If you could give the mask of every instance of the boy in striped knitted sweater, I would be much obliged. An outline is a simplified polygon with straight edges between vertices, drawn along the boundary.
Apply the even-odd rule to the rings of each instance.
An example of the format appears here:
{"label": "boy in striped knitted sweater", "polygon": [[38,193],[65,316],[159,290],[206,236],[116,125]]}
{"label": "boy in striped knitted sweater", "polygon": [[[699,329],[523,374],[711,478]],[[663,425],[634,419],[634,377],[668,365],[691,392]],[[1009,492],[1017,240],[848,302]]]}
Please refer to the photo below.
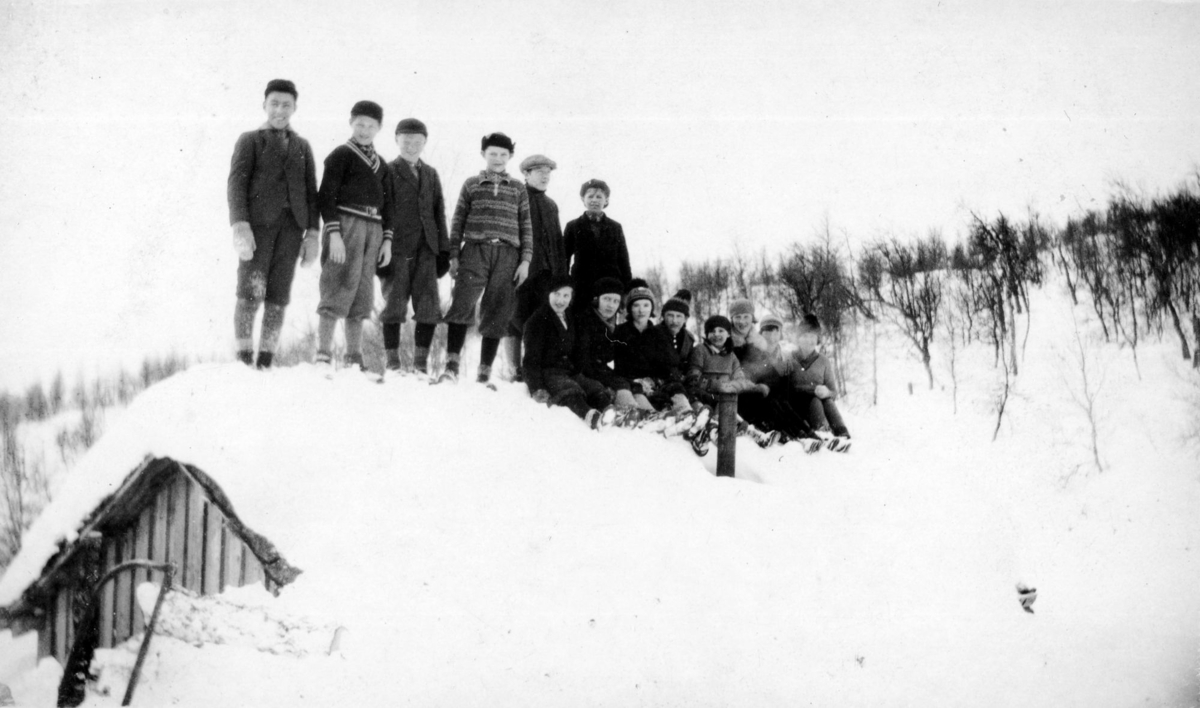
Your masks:
{"label": "boy in striped knitted sweater", "polygon": [[448,324],[447,363],[439,382],[457,382],[460,357],[468,329],[475,323],[475,309],[481,298],[479,329],[482,341],[477,381],[487,384],[500,339],[506,336],[516,305],[516,289],[527,279],[533,250],[532,229],[528,196],[524,184],[504,171],[516,145],[504,133],[492,133],[481,140],[481,152],[487,168],[466,180],[460,192],[452,221],[450,241],[450,273],[454,281],[451,307],[443,319]]}

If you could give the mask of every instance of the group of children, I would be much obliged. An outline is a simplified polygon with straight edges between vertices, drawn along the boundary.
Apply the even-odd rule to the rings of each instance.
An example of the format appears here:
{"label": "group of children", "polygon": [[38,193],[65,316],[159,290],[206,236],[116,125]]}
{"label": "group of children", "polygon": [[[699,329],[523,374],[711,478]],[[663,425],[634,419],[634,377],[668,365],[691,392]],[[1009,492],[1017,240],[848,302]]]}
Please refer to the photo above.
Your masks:
{"label": "group of children", "polygon": [[[447,324],[447,361],[436,382],[457,382],[467,330],[478,321],[481,344],[477,381],[488,384],[501,339],[509,337],[508,357],[536,400],[569,408],[593,427],[622,424],[687,435],[700,455],[707,451],[716,393],[737,391],[745,431],[763,446],[792,439],[847,450],[850,438],[833,402],[836,393],[826,360],[815,350],[820,325],[812,317],[800,324],[799,350],[787,357],[778,346],[783,322],[768,316],[755,331],[754,306],[746,300],[734,303],[729,315],[708,318],[701,343],[687,329],[690,295],[684,291],[664,304],[657,325],[655,297],[643,281],[633,279],[622,226],[605,214],[612,191],[603,180],[588,180],[579,191],[586,212],[561,229],[557,205],[546,193],[556,162],[540,154],[521,161],[524,184],[506,171],[516,146],[504,133],[491,133],[480,141],[485,168],[463,183],[449,226],[438,172],[420,158],[429,134],[424,123],[412,117],[399,121],[394,134],[400,155],[388,164],[374,150],[374,140],[383,124],[383,109],[372,101],[358,101],[350,111],[351,138],[327,155],[318,189],[312,147],[289,126],[299,95],[291,80],[270,80],[264,93],[265,124],[238,137],[227,188],[234,247],[240,257],[234,331],[240,361],[269,369],[278,342],[297,261],[306,266],[321,257],[317,366],[332,368],[332,339],[338,320],[344,320],[345,365],[366,370],[362,354],[362,325],[374,307],[374,276],[380,278],[386,304],[380,316],[387,359],[385,374],[401,373],[400,332],[411,302],[415,327],[411,372],[428,377],[430,347],[438,322]],[[448,273],[453,279],[451,304],[443,317],[436,281]],[[259,306],[264,314],[256,356],[252,333]]]}

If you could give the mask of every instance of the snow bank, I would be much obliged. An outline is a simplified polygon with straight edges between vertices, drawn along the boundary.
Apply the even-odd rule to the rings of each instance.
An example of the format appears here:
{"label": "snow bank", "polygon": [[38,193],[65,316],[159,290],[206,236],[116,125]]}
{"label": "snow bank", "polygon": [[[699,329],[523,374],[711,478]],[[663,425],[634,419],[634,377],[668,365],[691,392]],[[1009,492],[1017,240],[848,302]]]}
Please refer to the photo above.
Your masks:
{"label": "snow bank", "polygon": [[[1131,364],[1101,345],[1092,354],[1113,357],[1105,388],[1104,473],[1086,470],[1091,451],[1077,447],[1079,425],[1053,354],[1067,332],[1049,307],[1039,314],[1009,418],[994,444],[989,399],[994,373],[986,356],[966,357],[957,416],[947,390],[921,390],[922,373],[890,339],[882,350],[880,404],[849,413],[856,444],[850,455],[806,455],[788,446],[764,450],[739,441],[739,479],[714,478],[715,454],[697,459],[684,443],[633,431],[590,432],[565,410],[535,406],[520,386],[429,386],[408,378],[377,387],[353,375],[328,381],[307,365],[263,374],[235,365],[196,367],[143,393],[84,461],[32,532],[25,550],[0,583],[0,603],[16,597],[78,520],[147,454],[167,455],[198,466],[219,482],[248,526],[267,536],[303,574],[268,606],[348,631],[335,656],[284,657],[243,645],[189,644],[157,636],[138,696],[153,704],[654,705],[988,705],[1003,706],[1190,705],[1195,699],[1200,614],[1196,466],[1178,439],[1184,408],[1161,395],[1173,367],[1163,348],[1141,351],[1141,385]],[[136,642],[100,654],[111,696],[93,696],[95,706],[119,700]],[[1033,616],[1021,610],[1015,588],[1021,581],[1039,590]]]}

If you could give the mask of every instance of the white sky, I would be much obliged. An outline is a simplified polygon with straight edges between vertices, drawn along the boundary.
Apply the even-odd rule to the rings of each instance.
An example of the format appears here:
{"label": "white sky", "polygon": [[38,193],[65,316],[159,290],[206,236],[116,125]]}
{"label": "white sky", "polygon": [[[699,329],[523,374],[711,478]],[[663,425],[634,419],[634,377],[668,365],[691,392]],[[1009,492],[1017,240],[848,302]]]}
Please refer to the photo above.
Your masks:
{"label": "white sky", "polygon": [[[440,170],[451,203],[463,178],[480,168],[478,139],[500,129],[517,141],[516,161],[537,151],[559,162],[550,190],[566,220],[579,213],[578,184],[593,176],[608,180],[614,191],[610,214],[624,224],[636,270],[661,262],[673,274],[680,260],[728,255],[737,241],[747,251],[781,252],[792,241],[810,239],[825,219],[852,244],[884,234],[961,233],[971,210],[1023,215],[1029,205],[1054,218],[1103,202],[1116,178],[1150,191],[1172,188],[1200,164],[1200,4],[1143,2],[1036,3],[684,2],[360,2],[38,2],[0,5],[0,388],[18,388],[61,367],[68,377],[166,351],[212,353],[230,349],[235,262],[230,243],[224,185],[235,136],[262,123],[261,93],[267,79],[290,77],[301,91],[294,127],[312,142],[318,161],[348,135],[348,108],[365,97],[385,106],[385,127],[376,145],[389,158],[397,154],[390,133],[398,119],[415,114],[431,127],[426,159]],[[294,294],[306,309],[316,288],[316,270],[299,273]],[[290,323],[311,313],[289,312]]]}

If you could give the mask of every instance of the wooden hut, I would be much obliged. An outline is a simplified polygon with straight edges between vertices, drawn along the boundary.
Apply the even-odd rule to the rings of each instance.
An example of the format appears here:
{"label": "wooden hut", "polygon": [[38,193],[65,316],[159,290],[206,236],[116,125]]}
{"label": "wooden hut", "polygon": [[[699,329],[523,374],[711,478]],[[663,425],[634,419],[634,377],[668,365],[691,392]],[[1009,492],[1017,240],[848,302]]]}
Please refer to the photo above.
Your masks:
{"label": "wooden hut", "polygon": [[[200,594],[215,594],[226,588],[262,582],[272,593],[293,580],[301,571],[289,565],[272,543],[240,522],[231,503],[214,480],[195,467],[169,458],[147,457],[129,474],[117,490],[101,502],[81,524],[76,540],[64,544],[46,564],[39,578],[7,609],[8,623],[20,632],[35,630],[39,633],[39,658],[52,655],[65,665],[96,580],[111,568],[129,559],[144,559],[175,564],[174,583]],[[100,595],[98,647],[111,647],[142,631],[146,622],[135,598],[136,586],[147,580],[158,582],[160,573],[139,569],[121,573],[106,585]]]}

